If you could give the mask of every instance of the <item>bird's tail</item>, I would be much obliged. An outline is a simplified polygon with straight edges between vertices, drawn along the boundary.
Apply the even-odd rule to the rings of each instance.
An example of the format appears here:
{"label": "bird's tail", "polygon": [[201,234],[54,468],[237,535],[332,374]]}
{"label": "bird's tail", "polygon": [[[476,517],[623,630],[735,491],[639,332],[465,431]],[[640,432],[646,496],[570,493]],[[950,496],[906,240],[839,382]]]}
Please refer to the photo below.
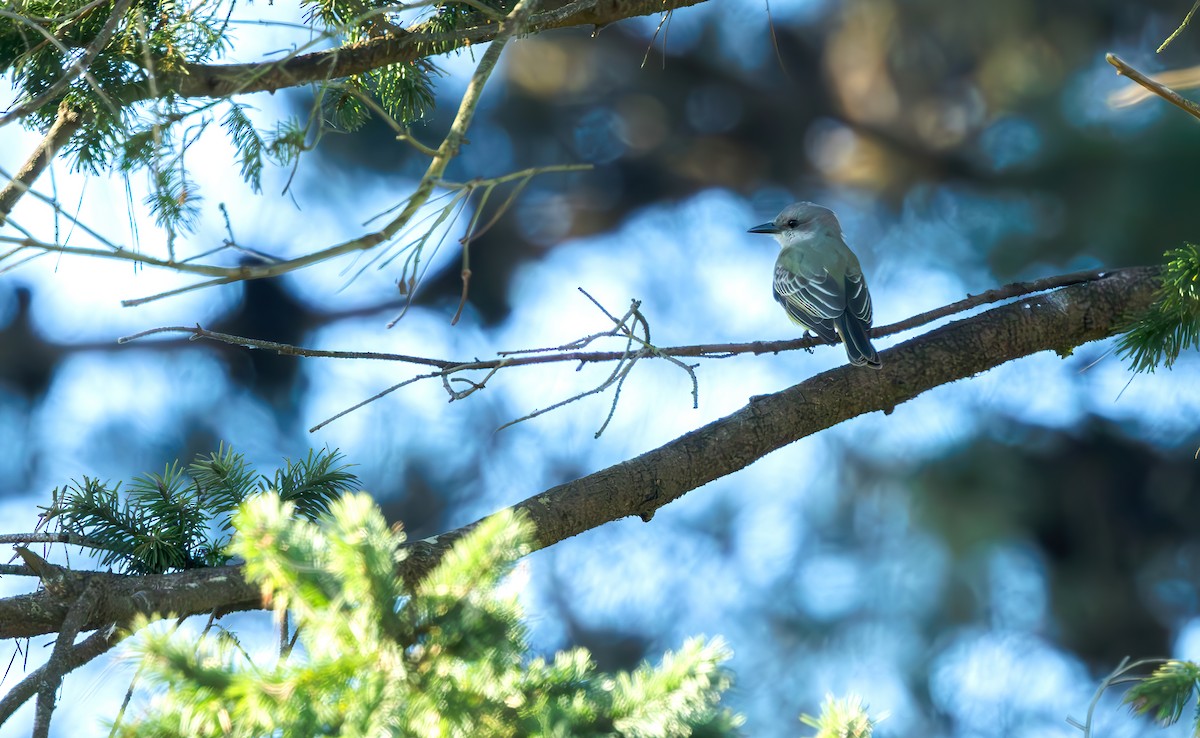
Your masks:
{"label": "bird's tail", "polygon": [[881,367],[881,363],[867,333],[867,326],[861,321],[850,315],[844,314],[834,323],[843,341],[850,363],[856,366],[867,366],[877,369]]}

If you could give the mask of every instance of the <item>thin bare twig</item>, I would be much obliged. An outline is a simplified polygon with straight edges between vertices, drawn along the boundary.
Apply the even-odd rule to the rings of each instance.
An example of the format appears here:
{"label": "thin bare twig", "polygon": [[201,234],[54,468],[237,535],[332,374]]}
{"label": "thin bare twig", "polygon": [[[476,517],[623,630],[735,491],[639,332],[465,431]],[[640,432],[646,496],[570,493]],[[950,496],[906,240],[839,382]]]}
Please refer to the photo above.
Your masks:
{"label": "thin bare twig", "polygon": [[[493,369],[501,365],[512,367],[536,364],[567,362],[594,363],[620,360],[626,353],[621,351],[581,351],[596,340],[614,335],[611,330],[598,332],[559,346],[497,352],[499,358],[490,360],[460,361],[388,353],[313,349],[214,332],[197,325],[158,327],[118,339],[120,344],[151,335],[165,333],[185,333],[196,339],[208,339],[254,349],[272,350],[283,355],[320,358],[365,359],[402,362],[454,371]],[[943,318],[987,304],[1108,277],[1114,270],[1086,270],[1023,283],[1014,283],[965,298],[950,304],[871,331],[872,337],[878,338],[917,328]],[[784,340],[690,345],[654,349],[654,354],[663,357],[729,358],[741,354],[762,354],[812,348],[830,343],[815,337]]]}
{"label": "thin bare twig", "polygon": [[[780,341],[760,341],[745,343],[707,344],[661,348],[650,343],[648,323],[635,307],[622,318],[615,317],[584,289],[581,293],[609,318],[617,327],[589,335],[559,346],[497,352],[499,358],[491,360],[456,361],[387,353],[319,350],[213,332],[201,327],[172,326],[153,329],[120,339],[121,343],[156,333],[181,332],[190,334],[193,340],[204,338],[250,348],[272,350],[284,355],[331,358],[396,361],[434,367],[439,370],[415,376],[389,387],[323,421],[309,430],[314,432],[335,420],[416,381],[440,377],[451,401],[464,398],[484,387],[500,368],[562,362],[596,363],[614,361],[619,363],[606,380],[596,387],[514,421],[521,422],[604,390],[622,381],[630,369],[625,365],[649,356],[665,359],[687,373],[692,385],[693,407],[698,407],[699,384],[694,365],[685,364],[679,357],[726,358],[748,353],[757,355],[800,349],[808,350],[828,342],[812,336]],[[1009,284],[872,331],[872,336],[880,337],[912,329],[984,304],[1102,278],[1110,273],[1104,270],[1087,270],[1024,283]],[[597,340],[619,335],[642,343],[636,352],[629,346],[620,351],[580,351]],[[646,329],[646,335],[641,338],[634,336],[626,324],[631,318]],[[471,371],[488,371],[481,381],[452,375]],[[469,384],[469,389],[455,390],[450,382]]]}
{"label": "thin bare twig", "polygon": [[237,336],[208,330],[198,325],[194,327],[178,326],[170,326],[151,329],[117,339],[119,343],[127,343],[137,339],[156,334],[167,333],[191,333],[192,340],[207,339],[238,346],[255,349],[273,350],[282,355],[327,358],[384,360],[431,366],[447,369],[462,365],[458,362],[399,354],[363,352],[328,351],[302,348],[286,344]]}
{"label": "thin bare twig", "polygon": [[[56,665],[58,669],[64,669],[63,675],[107,652],[124,638],[121,629],[113,627],[102,627],[78,644],[74,645]],[[51,664],[47,662],[15,685],[0,700],[0,724],[4,723],[13,713],[38,692],[44,680],[51,676]]]}
{"label": "thin bare twig", "polygon": [[1196,0],[1186,15],[1182,22],[1158,48],[1155,53],[1160,53],[1164,51],[1170,43],[1172,43],[1184,30],[1188,26],[1197,10],[1200,9],[1200,0]]}
{"label": "thin bare twig", "polygon": [[[57,200],[34,190],[28,184],[38,177],[35,173],[24,186],[22,193],[33,197],[50,207],[56,217],[62,217],[70,221],[72,228],[78,228],[100,243],[114,249],[119,248],[98,232],[89,226],[62,206]],[[18,176],[0,168],[0,178],[8,180],[10,184],[6,186],[5,190],[12,186],[12,181],[17,180]],[[66,133],[66,139],[61,132],[55,135],[61,139],[59,146],[71,135]],[[33,239],[32,234],[24,229],[17,228],[28,237]],[[4,261],[10,254],[0,255],[0,262]],[[9,219],[8,224],[16,226],[15,222]],[[0,217],[0,225],[4,224],[4,220]],[[4,195],[0,194],[0,202]]]}
{"label": "thin bare twig", "polygon": [[462,250],[462,261],[463,265],[461,271],[462,288],[459,303],[457,309],[450,322],[452,326],[457,324],[466,305],[469,294],[469,287],[472,274],[469,264],[469,243],[464,243]]}
{"label": "thin bare twig", "polygon": [[[493,369],[485,375],[483,379],[478,381],[468,378],[452,377],[446,373],[441,373],[440,376],[442,380],[443,387],[450,397],[450,401],[460,400],[465,398],[477,391],[485,388],[487,382],[499,369]],[[468,385],[468,388],[464,390],[455,390],[451,384],[455,382]]]}
{"label": "thin bare twig", "polygon": [[1183,97],[1178,93],[1134,68],[1115,54],[1107,53],[1106,60],[1117,69],[1118,74],[1125,76],[1193,116],[1200,119],[1200,106],[1193,102]]}
{"label": "thin bare twig", "polygon": [[[640,301],[634,300],[627,316],[634,321],[634,325],[641,325],[643,330],[642,338],[634,337],[631,327],[627,333],[631,344],[634,340],[641,344],[641,348],[631,355],[628,363],[617,380],[609,412],[601,426],[593,436],[598,439],[602,435],[614,417],[624,383],[638,359],[649,356],[662,358],[682,369],[689,377],[692,383],[693,409],[698,408],[699,383],[694,370],[695,365],[689,365],[675,358],[665,354],[650,342],[650,327],[648,321],[640,311]],[[607,314],[603,308],[592,296],[581,289],[583,293]],[[624,319],[618,324],[618,328],[624,327]],[[631,345],[627,345],[627,352]]]}
{"label": "thin bare twig", "polygon": [[[641,301],[633,300],[627,312],[619,319],[613,315],[597,300],[580,287],[580,292],[614,323],[614,328],[601,335],[612,336],[620,335],[626,338],[626,346],[610,374],[599,385],[505,423],[497,428],[497,432],[575,402],[589,396],[603,392],[615,384],[616,388],[609,412],[601,426],[595,433],[596,438],[600,437],[614,416],[624,382],[639,359],[653,355],[654,348],[649,341],[650,337],[649,324],[640,312]],[[642,325],[644,335],[640,337],[633,332],[636,325]],[[632,348],[635,343],[641,346],[637,349]],[[694,377],[694,373],[688,370],[689,374]]]}
{"label": "thin bare twig", "polygon": [[[205,281],[139,298],[126,299],[121,301],[122,307],[133,307],[166,298],[171,297],[206,288],[237,282],[244,280],[237,277],[222,277]],[[179,265],[179,262],[172,262]]]}
{"label": "thin bare twig", "polygon": [[444,375],[441,371],[418,375],[390,387],[326,419],[309,429],[309,433],[314,433],[330,423],[397,390],[421,380]]}
{"label": "thin bare twig", "polygon": [[[623,317],[617,318],[581,287],[579,291],[614,323],[614,328],[589,335],[558,347],[499,352],[497,359],[461,362],[389,353],[319,350],[214,332],[200,327],[171,326],[152,329],[119,339],[121,344],[153,334],[179,332],[190,334],[193,339],[206,339],[293,356],[394,361],[432,367],[438,371],[420,374],[393,385],[310,428],[312,433],[334,421],[403,387],[423,379],[440,378],[452,401],[464,398],[484,387],[500,368],[569,361],[585,363],[616,361],[618,365],[600,385],[500,426],[499,430],[603,391],[621,382],[638,360],[650,356],[669,360],[688,374],[692,384],[693,407],[698,407],[699,382],[693,366],[680,361],[681,357],[726,358],[746,353],[759,354],[809,348],[829,343],[813,336],[782,341],[698,345],[660,348],[650,342],[648,321],[640,314],[640,303],[635,301]],[[1102,278],[1109,273],[1103,270],[1088,270],[1022,283],[1008,284],[870,332],[876,338],[912,329],[984,304]],[[623,351],[580,351],[597,340],[618,335],[629,339]],[[488,371],[479,381],[452,376],[471,371]],[[638,338],[627,323],[632,319],[644,328],[644,337]],[[451,381],[470,384],[467,390],[455,390]],[[636,351],[631,347],[634,340],[641,345]]]}
{"label": "thin bare twig", "polygon": [[[457,325],[465,308],[469,294],[470,281],[473,273],[470,267],[470,245],[494,226],[509,209],[535,174],[556,171],[563,172],[589,170],[593,166],[589,164],[581,165],[557,165],[536,169],[529,169],[503,176],[486,180],[473,180],[467,183],[439,183],[446,187],[464,189],[468,195],[475,189],[482,189],[482,195],[464,235],[459,241],[462,249],[462,266],[461,271],[462,287],[459,304],[451,320],[451,325]],[[496,187],[519,178],[518,184],[509,193],[503,202],[481,228],[478,224],[490,197]],[[387,326],[392,328],[400,317]],[[410,305],[414,290],[410,289]],[[465,198],[462,204],[465,208],[466,202]]]}
{"label": "thin bare twig", "polygon": [[[461,278],[462,286],[459,304],[450,322],[452,326],[457,324],[466,305],[469,294],[470,280],[473,274],[470,265],[470,244],[479,234],[477,230],[479,221],[489,198],[495,186],[485,188],[478,204],[474,210],[465,235],[459,240],[462,252]],[[515,189],[519,191],[524,183],[523,182]]]}
{"label": "thin bare twig", "polygon": [[[624,331],[628,337],[626,351],[629,355],[627,362],[623,360],[618,362],[609,380],[610,385],[613,377],[616,377],[615,389],[608,413],[604,421],[594,434],[594,438],[598,439],[606,429],[615,415],[616,410],[624,383],[628,377],[639,358],[647,352],[650,345],[649,325],[640,312],[640,301],[634,300],[627,314],[627,319],[633,320],[633,325],[642,324],[644,331],[642,339],[637,339],[633,334],[633,326],[625,327],[625,318],[617,324],[616,329]],[[641,349],[635,353],[631,351],[634,341],[641,343]],[[589,294],[585,293],[599,308],[598,302]]]}
{"label": "thin bare twig", "polygon": [[380,231],[384,238],[391,238],[401,230],[428,198],[452,158],[458,154],[477,107],[484,88],[492,73],[506,44],[512,36],[522,31],[529,11],[537,0],[519,0],[501,25],[501,30],[481,58],[463,96],[456,116],[417,188],[409,199],[407,208]]}
{"label": "thin bare twig", "polygon": [[[1162,71],[1149,76],[1156,82],[1177,91],[1189,90],[1200,87],[1200,64],[1187,67]],[[1157,99],[1157,95],[1143,87],[1135,82],[1131,82],[1122,88],[1111,92],[1107,98],[1108,105],[1113,108],[1120,108],[1133,106],[1149,99]]]}
{"label": "thin bare twig", "polygon": [[[385,325],[389,329],[393,328],[407,313],[413,304],[418,287],[422,283],[432,261],[445,242],[451,228],[461,216],[467,205],[468,193],[464,191],[455,194],[451,201],[441,210],[431,226],[418,238],[395,254],[382,262],[381,268],[389,264],[402,253],[409,252],[404,262],[398,284],[403,285],[407,299],[400,313]],[[425,260],[425,268],[421,268],[422,259],[426,256],[425,250],[431,237],[448,218],[450,223],[440,236]],[[381,257],[376,257],[369,264]]]}
{"label": "thin bare twig", "polygon": [[59,532],[55,533],[24,533],[0,534],[0,545],[9,544],[54,543],[59,543],[89,547],[96,547],[102,545],[84,536],[66,532]]}
{"label": "thin bare twig", "polygon": [[116,735],[130,703],[137,684],[140,680],[146,668],[146,661],[142,660],[130,681],[130,682],[117,713],[112,722],[110,730],[110,737]]}
{"label": "thin bare twig", "polygon": [[1165,663],[1170,660],[1160,658],[1144,659],[1131,663],[1127,655],[1118,665],[1100,684],[1094,694],[1089,704],[1085,719],[1082,723],[1071,717],[1066,718],[1068,724],[1082,731],[1085,738],[1091,738],[1094,714],[1100,700],[1105,692],[1112,686],[1140,680],[1140,677],[1133,677],[1127,676],[1132,670],[1148,665]]}
{"label": "thin bare twig", "polygon": [[[500,360],[467,362],[424,376],[440,376],[452,400],[461,399],[478,390],[502,367],[566,361],[616,361],[617,365],[605,380],[595,387],[501,425],[497,432],[513,425],[539,416],[605,390],[616,384],[617,390],[608,416],[597,433],[597,438],[611,421],[621,386],[636,362],[647,355],[669,359],[688,374],[692,383],[693,406],[698,407],[698,380],[692,367],[678,360],[678,356],[705,356],[723,358],[746,352],[758,354],[798,348],[807,348],[829,342],[813,337],[789,341],[691,346],[661,349],[651,345],[648,323],[639,311],[640,304],[637,300],[620,320],[581,287],[579,291],[616,324],[610,331],[590,335],[567,346],[582,347],[599,338],[620,334],[630,339],[624,351],[618,352],[595,352],[543,353],[538,349],[521,352],[502,352]],[[871,332],[876,337],[908,330],[979,305],[1100,278],[1107,273],[1101,270],[1089,270],[1023,283],[1016,283],[982,293]],[[454,372],[489,369],[484,379],[465,391],[454,391],[448,378]],[[314,431],[343,415],[418,379],[414,377],[348,409],[314,427]],[[645,330],[645,338],[637,338],[627,323],[631,318],[639,319]],[[636,352],[631,349],[634,340],[642,345]],[[522,357],[516,353],[534,354]]]}
{"label": "thin bare twig", "polygon": [[[626,363],[625,359],[621,359],[607,378],[598,385],[594,387],[540,409],[500,425],[496,432],[500,431],[517,424],[532,419],[580,400],[592,395],[598,394],[606,390],[626,372],[632,368],[633,361]],[[629,353],[630,358],[634,355]]]}
{"label": "thin bare twig", "polygon": [[[644,69],[648,61],[651,52],[654,48],[654,44],[657,40],[659,34],[667,25],[672,13],[668,11],[663,13],[651,39],[649,41],[642,61],[640,67]],[[666,36],[664,32],[662,59],[663,65],[665,69],[666,51]]]}
{"label": "thin bare twig", "polygon": [[773,48],[775,55],[778,67],[790,84],[794,82],[792,76],[788,70],[782,55],[779,44],[775,26],[770,7],[769,0],[764,0],[765,9]]}
{"label": "thin bare twig", "polygon": [[[287,273],[326,259],[356,250],[365,251],[385,241],[381,230],[358,239],[290,260],[264,259],[262,263],[226,267],[192,262],[196,257],[183,260],[161,259],[142,252],[123,248],[102,239],[108,250],[69,246],[41,241],[28,236],[24,238],[0,235],[0,242],[15,246],[0,257],[0,262],[27,248],[47,252],[115,259],[182,272],[215,277],[212,279],[144,297],[123,300],[122,305],[128,307],[214,286]],[[438,185],[460,190],[460,194],[445,207],[450,208],[460,204],[461,192],[469,187],[495,187],[515,180],[519,181],[518,189],[532,177],[540,174],[587,170],[591,165],[552,165],[543,167],[529,168],[497,177],[465,184],[449,183],[437,179]],[[449,213],[444,212],[423,236],[404,248],[401,253],[415,246],[420,247]],[[15,186],[11,183],[4,193],[0,193],[0,215],[3,215],[4,197]],[[40,169],[21,179],[34,180]],[[362,268],[367,268],[381,257],[375,257]],[[13,202],[25,191],[17,189]],[[42,163],[48,163],[52,155],[50,151]],[[406,212],[413,208],[410,198]]]}
{"label": "thin bare twig", "polygon": [[[944,317],[962,312],[986,304],[1104,278],[1115,270],[1096,269],[1080,271],[1048,277],[1028,282],[1012,283],[974,295],[969,295],[963,299],[893,324],[871,330],[871,337],[879,337],[898,333],[924,325]],[[816,341],[814,346],[826,342]]]}

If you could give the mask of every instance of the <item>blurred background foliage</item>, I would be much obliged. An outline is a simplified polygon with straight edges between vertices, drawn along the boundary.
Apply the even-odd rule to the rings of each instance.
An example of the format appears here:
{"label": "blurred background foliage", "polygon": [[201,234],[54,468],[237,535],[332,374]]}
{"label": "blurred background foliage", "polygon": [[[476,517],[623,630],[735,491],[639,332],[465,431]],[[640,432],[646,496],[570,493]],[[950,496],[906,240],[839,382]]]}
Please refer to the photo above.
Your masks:
{"label": "blurred background foliage", "polygon": [[[387,513],[420,538],[647,449],[838,361],[833,352],[738,359],[701,366],[701,411],[691,411],[683,374],[653,367],[636,376],[604,437],[591,440],[607,409],[600,399],[494,434],[497,425],[575,392],[563,367],[500,378],[472,400],[447,406],[439,388],[408,388],[309,437],[302,429],[410,374],[395,367],[335,365],[213,345],[166,341],[114,347],[116,335],[173,322],[283,342],[469,358],[499,349],[554,345],[605,327],[572,292],[582,285],[618,313],[628,298],[645,298],[658,344],[785,338],[791,329],[768,295],[771,247],[741,232],[799,198],[837,209],[869,275],[881,325],[1007,281],[1081,269],[1153,263],[1200,231],[1200,128],[1157,99],[1115,108],[1108,97],[1125,86],[1103,59],[1112,50],[1146,72],[1197,65],[1200,28],[1189,29],[1160,56],[1155,49],[1189,10],[1185,1],[775,0],[713,0],[695,8],[600,29],[552,32],[512,43],[448,179],[494,176],[529,166],[590,161],[593,171],[535,178],[511,210],[472,246],[470,306],[461,326],[447,326],[461,296],[460,263],[448,246],[422,284],[415,309],[389,334],[382,327],[402,302],[386,270],[345,287],[345,278],[300,276],[212,290],[172,312],[104,313],[81,298],[101,278],[60,276],[50,264],[3,277],[0,340],[0,488],[7,529],[27,528],[51,488],[82,474],[120,478],[215,449],[222,439],[264,464],[324,443],[341,448]],[[801,442],[666,509],[648,525],[626,520],[531,556],[528,599],[534,643],[547,651],[582,644],[607,668],[629,668],[698,632],[723,635],[735,653],[733,707],[747,715],[750,736],[796,735],[801,711],[815,712],[825,691],[862,693],[872,708],[892,712],[877,735],[1073,735],[1065,716],[1082,716],[1097,680],[1126,655],[1200,658],[1200,393],[1195,356],[1184,356],[1171,373],[1130,378],[1103,344],[1066,359],[1034,357]],[[214,204],[229,201],[238,239],[273,254],[368,217],[351,207],[405,190],[427,163],[377,120],[352,135],[328,135],[301,163],[289,197],[243,203],[232,184],[203,189],[210,211],[195,238],[219,240],[224,230]],[[413,132],[428,143],[446,129],[470,69],[471,52],[446,60],[447,76],[435,80],[438,105]],[[313,99],[300,90],[255,103],[305,115]],[[1130,721],[1108,703],[1107,734],[1129,734]]]}

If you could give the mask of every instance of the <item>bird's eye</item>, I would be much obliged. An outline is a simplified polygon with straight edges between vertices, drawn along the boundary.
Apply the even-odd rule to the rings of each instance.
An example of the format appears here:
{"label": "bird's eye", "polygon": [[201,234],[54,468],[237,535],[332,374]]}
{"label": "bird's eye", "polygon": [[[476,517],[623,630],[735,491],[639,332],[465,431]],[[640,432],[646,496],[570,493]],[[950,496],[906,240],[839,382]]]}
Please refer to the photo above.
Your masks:
{"label": "bird's eye", "polygon": [[798,226],[799,222],[795,219],[792,219],[788,220],[786,225],[790,228],[794,228]]}

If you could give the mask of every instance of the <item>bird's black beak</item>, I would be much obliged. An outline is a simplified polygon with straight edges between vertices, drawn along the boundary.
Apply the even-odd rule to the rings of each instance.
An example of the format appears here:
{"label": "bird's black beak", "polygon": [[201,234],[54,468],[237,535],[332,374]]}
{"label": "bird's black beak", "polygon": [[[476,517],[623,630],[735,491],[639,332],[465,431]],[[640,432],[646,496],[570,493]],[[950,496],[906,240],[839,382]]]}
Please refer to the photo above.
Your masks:
{"label": "bird's black beak", "polygon": [[773,222],[767,222],[750,228],[747,232],[752,233],[775,234],[780,233],[780,228]]}

